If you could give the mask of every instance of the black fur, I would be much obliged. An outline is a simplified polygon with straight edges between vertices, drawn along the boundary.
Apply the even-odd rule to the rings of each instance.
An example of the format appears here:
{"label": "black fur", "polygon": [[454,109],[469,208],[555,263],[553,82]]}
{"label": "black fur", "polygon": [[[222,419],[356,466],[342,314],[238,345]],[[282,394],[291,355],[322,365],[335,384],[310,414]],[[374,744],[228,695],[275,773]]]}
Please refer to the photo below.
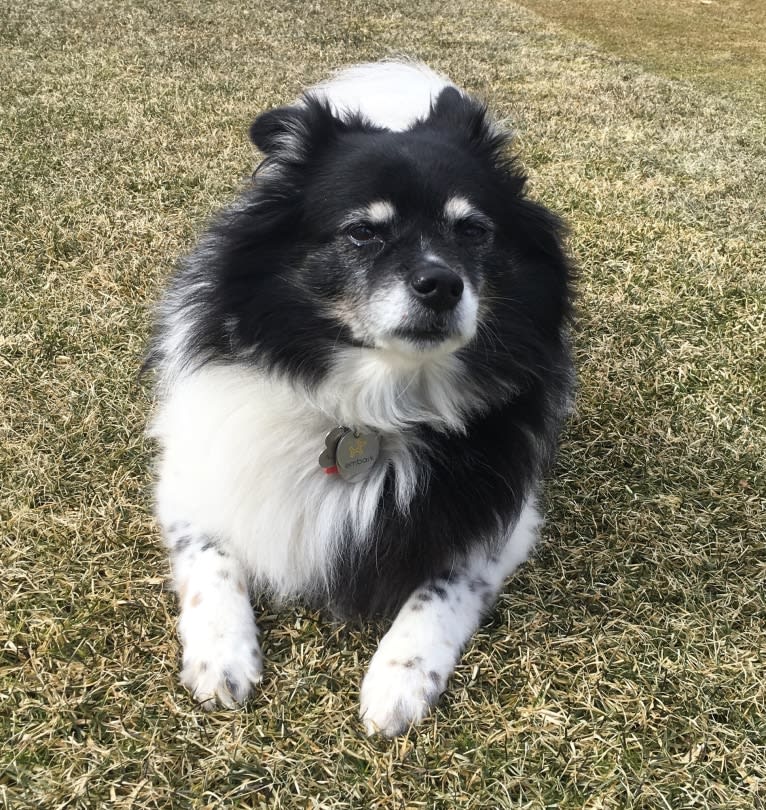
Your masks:
{"label": "black fur", "polygon": [[527,392],[475,419],[465,434],[437,432],[426,427],[417,431],[430,450],[422,462],[429,467],[426,486],[407,512],[403,513],[395,507],[392,479],[382,500],[376,540],[361,558],[351,552],[358,544],[347,541],[348,556],[342,560],[336,579],[337,587],[332,597],[332,609],[340,616],[394,614],[421,583],[432,581],[431,589],[420,597],[444,593],[438,582],[445,566],[475,545],[497,535],[497,526],[511,526],[518,516],[525,499],[536,487],[555,450],[557,416],[546,402],[544,386],[540,382],[531,384]]}

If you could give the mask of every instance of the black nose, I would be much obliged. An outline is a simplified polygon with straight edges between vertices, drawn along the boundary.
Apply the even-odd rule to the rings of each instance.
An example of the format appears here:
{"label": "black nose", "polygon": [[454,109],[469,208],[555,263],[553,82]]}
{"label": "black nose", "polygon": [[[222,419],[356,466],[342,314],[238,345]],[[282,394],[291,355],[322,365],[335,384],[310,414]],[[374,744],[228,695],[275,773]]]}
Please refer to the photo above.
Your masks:
{"label": "black nose", "polygon": [[465,286],[460,276],[441,263],[428,263],[416,270],[410,278],[410,285],[418,299],[427,307],[440,312],[449,310],[454,308],[460,300]]}

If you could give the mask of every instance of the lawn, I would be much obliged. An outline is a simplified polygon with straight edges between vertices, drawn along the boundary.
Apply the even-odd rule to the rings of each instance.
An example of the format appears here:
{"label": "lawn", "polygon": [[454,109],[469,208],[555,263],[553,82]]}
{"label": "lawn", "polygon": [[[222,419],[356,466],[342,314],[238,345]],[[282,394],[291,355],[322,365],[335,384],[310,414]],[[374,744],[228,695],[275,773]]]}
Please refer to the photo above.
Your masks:
{"label": "lawn", "polygon": [[[627,13],[608,19],[583,12],[575,24],[532,0],[553,22],[505,0],[283,3],[30,0],[0,9],[0,503],[0,805],[9,808],[669,808],[766,808],[766,236],[766,126],[760,94],[741,91],[742,82],[764,82],[763,63],[739,72],[671,69],[648,52],[615,45],[630,25],[650,46],[654,29]],[[382,627],[329,624],[311,611],[259,606],[268,671],[261,691],[243,712],[202,714],[177,683],[179,652],[166,562],[151,514],[151,447],[143,433],[152,398],[137,376],[154,301],[175,260],[216,207],[228,200],[254,165],[246,129],[257,111],[289,99],[336,65],[400,53],[418,56],[484,97],[518,133],[516,146],[531,177],[530,193],[567,217],[580,274],[578,357],[580,395],[548,493],[546,524],[538,555],[511,580],[495,611],[469,647],[438,710],[420,728],[393,742],[365,738],[356,715],[359,684]],[[708,64],[702,26],[695,26],[690,58]],[[758,42],[763,22],[742,12],[737,23]],[[707,25],[712,41],[726,25]]]}
{"label": "lawn", "polygon": [[761,0],[644,0],[632,3],[621,0],[524,0],[524,5],[574,31],[627,58],[647,63],[652,68],[672,77],[690,80],[718,93],[736,96],[746,104],[764,106],[766,91],[766,8]]}

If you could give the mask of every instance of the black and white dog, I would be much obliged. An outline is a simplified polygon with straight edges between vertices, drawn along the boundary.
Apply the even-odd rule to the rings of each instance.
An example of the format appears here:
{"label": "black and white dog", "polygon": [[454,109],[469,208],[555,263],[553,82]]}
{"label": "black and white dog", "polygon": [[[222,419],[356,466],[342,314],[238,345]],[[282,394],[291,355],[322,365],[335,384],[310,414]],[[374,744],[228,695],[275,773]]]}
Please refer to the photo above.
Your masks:
{"label": "black and white dog", "polygon": [[291,106],[265,112],[252,124],[251,138],[265,156],[243,196],[217,217],[173,278],[162,302],[147,365],[157,371],[158,408],[151,432],[161,445],[156,502],[180,603],[179,633],[183,643],[182,681],[204,707],[241,705],[262,676],[262,657],[250,597],[255,592],[278,600],[301,598],[344,616],[387,614],[395,617],[370,664],[361,688],[361,717],[368,732],[394,736],[425,716],[445,687],[461,652],[510,573],[530,554],[540,521],[535,499],[572,399],[574,379],[568,341],[572,272],[562,247],[560,220],[524,195],[525,178],[507,152],[509,135],[488,117],[484,106],[422,64],[387,62],[356,66],[309,90]]}

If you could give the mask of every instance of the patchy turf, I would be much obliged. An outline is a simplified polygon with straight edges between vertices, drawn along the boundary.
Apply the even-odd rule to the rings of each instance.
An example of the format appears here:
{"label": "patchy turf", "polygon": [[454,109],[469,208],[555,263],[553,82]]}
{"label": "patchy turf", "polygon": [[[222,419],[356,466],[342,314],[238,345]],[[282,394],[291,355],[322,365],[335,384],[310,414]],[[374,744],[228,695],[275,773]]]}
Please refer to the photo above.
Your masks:
{"label": "patchy turf", "polygon": [[[766,197],[766,129],[746,99],[660,78],[555,29],[515,5],[478,0],[384,6],[329,0],[297,6],[265,0],[255,8],[229,0],[169,4],[32,0],[1,12],[0,185],[0,518],[4,569],[0,584],[0,796],[8,808],[304,807],[309,808],[749,808],[766,806],[766,536],[765,319],[763,201]],[[258,698],[244,712],[201,714],[178,687],[174,597],[164,587],[167,569],[150,515],[150,451],[141,434],[151,402],[136,378],[153,298],[180,250],[253,165],[245,129],[256,111],[289,98],[335,65],[396,52],[415,54],[481,93],[519,130],[518,146],[532,177],[532,192],[568,217],[581,270],[580,399],[549,494],[549,518],[538,557],[512,580],[495,613],[470,646],[438,711],[415,733],[392,743],[364,738],[356,716],[358,686],[380,629],[327,625],[309,611],[262,612],[268,675]]]}
{"label": "patchy turf", "polygon": [[632,3],[624,0],[523,0],[523,5],[628,59],[650,64],[652,68],[672,77],[699,83],[719,93],[731,94],[763,111],[766,92],[766,8],[761,0],[644,0]]}

